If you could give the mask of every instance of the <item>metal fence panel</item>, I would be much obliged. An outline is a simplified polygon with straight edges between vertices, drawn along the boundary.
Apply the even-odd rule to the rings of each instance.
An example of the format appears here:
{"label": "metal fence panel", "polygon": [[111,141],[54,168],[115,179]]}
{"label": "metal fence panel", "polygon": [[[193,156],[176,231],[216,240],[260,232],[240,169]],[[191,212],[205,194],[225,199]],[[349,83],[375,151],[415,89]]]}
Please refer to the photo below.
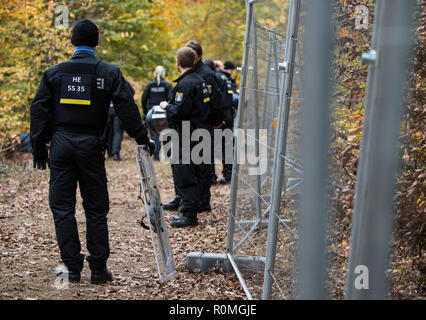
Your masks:
{"label": "metal fence panel", "polygon": [[[385,270],[387,266],[392,216],[393,175],[397,166],[396,141],[401,110],[404,74],[406,68],[413,0],[403,4],[399,0],[377,1],[372,46],[376,51],[378,59],[374,62],[374,54],[364,58],[375,63],[368,71],[368,89],[365,96],[345,96],[347,86],[361,85],[367,78],[367,72],[349,75],[340,73],[339,68],[347,59],[346,43],[358,42],[366,44],[364,35],[359,32],[354,40],[346,36],[348,24],[354,24],[342,0],[282,0],[260,1],[247,0],[246,28],[240,90],[240,98],[236,123],[236,138],[227,231],[227,268],[234,269],[248,299],[343,299],[346,274],[346,299],[386,297]],[[355,106],[361,115],[364,111],[363,100],[365,105],[361,151],[358,169],[356,160],[348,167],[341,155],[358,146],[347,137],[341,142],[338,126],[346,122],[351,107]],[[354,290],[357,268],[360,264],[369,267],[372,290]],[[254,165],[240,159],[249,155],[258,156],[265,149],[266,170],[260,174],[251,174]],[[351,247],[348,246],[351,208],[342,206],[342,197],[348,203],[353,202],[356,182],[355,210],[353,219]],[[246,147],[246,142],[252,142],[252,148]]]}
{"label": "metal fence panel", "polygon": [[[351,243],[351,252],[346,291],[346,299],[387,299],[387,278],[386,271],[388,266],[390,245],[392,231],[393,199],[395,183],[394,179],[398,164],[397,142],[403,106],[403,96],[410,51],[413,14],[416,1],[378,0],[376,10],[377,19],[374,31],[377,38],[368,56],[364,55],[364,59],[370,66],[370,70],[375,69],[374,76],[369,79],[367,90],[369,97],[367,108],[368,113],[363,130],[363,137],[365,141],[362,146],[359,173],[357,183]],[[357,274],[368,272],[368,277],[363,279],[369,283],[357,283]]]}

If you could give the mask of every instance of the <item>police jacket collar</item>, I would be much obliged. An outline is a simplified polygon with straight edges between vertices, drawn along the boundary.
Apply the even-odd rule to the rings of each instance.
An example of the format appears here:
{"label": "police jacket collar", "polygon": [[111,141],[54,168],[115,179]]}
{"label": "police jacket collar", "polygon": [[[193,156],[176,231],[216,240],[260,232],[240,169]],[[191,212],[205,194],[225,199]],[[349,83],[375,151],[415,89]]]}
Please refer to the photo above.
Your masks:
{"label": "police jacket collar", "polygon": [[224,75],[229,79],[231,79],[231,75],[228,73],[223,71],[219,71],[220,73]]}
{"label": "police jacket collar", "polygon": [[75,54],[70,58],[73,59],[81,59],[89,57],[95,57],[92,55],[84,52],[80,52],[80,53]]}
{"label": "police jacket collar", "polygon": [[178,82],[180,81],[188,75],[194,72],[194,69],[191,69],[189,70],[184,73],[179,77],[175,80],[172,82]]}

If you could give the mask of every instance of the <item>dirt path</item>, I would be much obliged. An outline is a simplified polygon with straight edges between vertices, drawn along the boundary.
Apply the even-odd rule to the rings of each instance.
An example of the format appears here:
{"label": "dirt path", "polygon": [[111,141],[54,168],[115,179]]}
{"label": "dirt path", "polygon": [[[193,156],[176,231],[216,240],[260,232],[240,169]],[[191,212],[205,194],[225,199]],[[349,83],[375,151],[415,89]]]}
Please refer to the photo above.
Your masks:
{"label": "dirt path", "polygon": [[[110,201],[109,225],[111,254],[108,264],[114,275],[114,281],[108,285],[95,286],[90,284],[90,272],[86,261],[80,284],[70,284],[68,289],[57,289],[54,284],[55,280],[55,268],[61,264],[55,236],[52,215],[48,206],[48,171],[32,171],[29,157],[15,165],[6,161],[0,168],[0,299],[240,299],[245,297],[236,277],[217,270],[211,271],[207,274],[197,273],[189,273],[185,266],[186,255],[190,252],[206,252],[225,253],[227,209],[229,194],[229,186],[213,186],[212,191],[212,212],[199,214],[199,226],[181,229],[168,228],[178,274],[178,278],[165,284],[159,283],[148,231],[141,228],[139,224],[143,209],[143,203],[138,198],[138,179],[133,152],[135,143],[127,138],[123,143],[122,162],[107,161],[107,171],[109,183]],[[156,162],[156,167],[163,203],[174,197],[170,166]],[[77,218],[83,253],[87,253],[85,238],[85,219],[80,197],[78,195]],[[167,223],[175,213],[165,211]]]}

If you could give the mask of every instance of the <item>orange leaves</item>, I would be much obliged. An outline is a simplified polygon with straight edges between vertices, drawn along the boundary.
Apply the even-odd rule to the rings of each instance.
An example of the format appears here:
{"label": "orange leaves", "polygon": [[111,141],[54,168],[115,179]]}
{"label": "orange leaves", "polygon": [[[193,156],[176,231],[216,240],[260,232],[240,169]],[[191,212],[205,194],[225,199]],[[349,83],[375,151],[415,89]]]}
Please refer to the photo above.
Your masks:
{"label": "orange leaves", "polygon": [[277,127],[277,125],[278,117],[274,117],[272,122],[272,126],[275,130]]}

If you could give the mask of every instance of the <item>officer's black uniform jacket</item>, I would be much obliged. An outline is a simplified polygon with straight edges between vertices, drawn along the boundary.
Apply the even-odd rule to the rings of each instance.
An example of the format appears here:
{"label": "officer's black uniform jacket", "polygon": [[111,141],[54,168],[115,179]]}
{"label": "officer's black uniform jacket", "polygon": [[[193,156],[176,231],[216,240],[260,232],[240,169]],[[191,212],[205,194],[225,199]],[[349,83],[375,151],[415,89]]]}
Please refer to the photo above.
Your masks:
{"label": "officer's black uniform jacket", "polygon": [[232,93],[237,93],[237,88],[235,79],[231,77],[232,76],[228,73],[224,72],[222,73],[230,80],[231,84],[231,90],[234,92]]}
{"label": "officer's black uniform jacket", "polygon": [[216,76],[213,70],[211,69],[200,60],[194,67],[194,71],[201,76],[201,77],[206,83],[208,87],[210,95],[211,109],[212,110],[211,115],[209,119],[210,124],[214,126],[221,124],[224,119],[223,109],[225,102],[224,104],[222,93]]}
{"label": "officer's black uniform jacket", "polygon": [[229,74],[225,72],[219,71],[215,71],[216,75],[224,85],[223,86],[222,92],[224,105],[224,121],[229,125],[233,123],[234,116],[233,103],[233,95],[235,92],[235,90],[232,82],[233,80]]}
{"label": "officer's black uniform jacket", "polygon": [[170,97],[170,94],[173,88],[172,84],[162,78],[159,85],[157,82],[157,80],[149,81],[142,95],[141,99],[143,111],[145,116],[153,106],[158,105],[163,101],[168,101]]}
{"label": "officer's black uniform jacket", "polygon": [[177,82],[176,86],[173,89],[166,109],[166,115],[169,127],[175,129],[179,134],[182,127],[182,121],[190,121],[191,129],[193,130],[202,126],[210,117],[210,99],[207,85],[201,77],[192,69],[187,71],[173,82]]}
{"label": "officer's black uniform jacket", "polygon": [[[109,106],[112,99],[116,113],[122,122],[125,129],[130,136],[136,139],[139,144],[145,144],[149,141],[146,128],[142,123],[138,108],[134,101],[131,87],[122,75],[118,66],[103,61],[91,55],[84,53],[80,53],[65,61],[51,67],[44,73],[30,109],[31,122],[30,135],[34,156],[50,140],[50,136],[55,127],[64,126],[85,128],[94,131],[99,130],[100,134],[107,123]],[[81,82],[73,82],[79,80]]]}

